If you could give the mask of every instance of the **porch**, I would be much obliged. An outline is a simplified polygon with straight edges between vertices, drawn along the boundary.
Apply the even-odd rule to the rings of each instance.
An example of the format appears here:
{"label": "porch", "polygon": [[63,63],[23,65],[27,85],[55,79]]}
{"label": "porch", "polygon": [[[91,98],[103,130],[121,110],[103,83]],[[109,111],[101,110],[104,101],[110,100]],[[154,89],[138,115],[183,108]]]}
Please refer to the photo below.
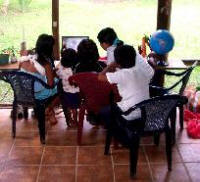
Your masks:
{"label": "porch", "polygon": [[0,145],[0,181],[7,182],[33,182],[44,181],[90,182],[116,182],[139,181],[175,181],[187,182],[192,181],[196,182],[200,180],[200,140],[189,139],[185,129],[181,133],[177,125],[177,142],[173,148],[173,163],[171,172],[167,172],[167,167],[164,142],[164,137],[162,137],[159,147],[154,146],[151,138],[142,138],[139,155],[139,161],[138,165],[137,178],[132,181],[129,177],[129,153],[127,149],[123,148],[115,149],[112,147],[110,156],[104,156],[105,129],[101,127],[97,127],[91,126],[86,120],[84,123],[82,146],[78,146],[76,141],[77,132],[76,128],[67,128],[63,112],[56,116],[60,121],[54,126],[48,128],[46,141],[46,145],[41,145],[40,143],[37,125],[37,120],[30,116],[28,120],[18,119],[17,124],[17,132],[16,139],[11,138],[11,126],[10,109],[0,109],[0,136],[1,140]]}

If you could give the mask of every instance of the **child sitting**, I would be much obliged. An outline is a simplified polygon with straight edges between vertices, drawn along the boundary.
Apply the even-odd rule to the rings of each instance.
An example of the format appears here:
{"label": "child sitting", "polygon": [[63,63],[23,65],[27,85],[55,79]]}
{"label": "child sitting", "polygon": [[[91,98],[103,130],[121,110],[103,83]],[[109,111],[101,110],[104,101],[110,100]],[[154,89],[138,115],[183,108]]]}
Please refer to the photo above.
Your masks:
{"label": "child sitting", "polygon": [[58,64],[56,69],[56,73],[61,80],[62,82],[62,86],[63,90],[62,95],[63,96],[62,100],[64,107],[71,109],[73,118],[72,120],[77,124],[77,108],[78,108],[80,103],[79,94],[79,88],[71,85],[69,83],[68,78],[73,75],[73,71],[72,69],[76,63],[77,59],[77,54],[75,50],[68,48],[69,49],[64,49],[61,54],[62,58],[61,59],[61,64]]}
{"label": "child sitting", "polygon": [[110,63],[115,62],[114,54],[114,50],[115,50],[117,46],[123,45],[123,41],[119,40],[117,35],[113,28],[107,27],[103,29],[98,33],[98,34],[97,38],[99,42],[101,47],[106,51],[107,51],[107,65],[112,64]]}

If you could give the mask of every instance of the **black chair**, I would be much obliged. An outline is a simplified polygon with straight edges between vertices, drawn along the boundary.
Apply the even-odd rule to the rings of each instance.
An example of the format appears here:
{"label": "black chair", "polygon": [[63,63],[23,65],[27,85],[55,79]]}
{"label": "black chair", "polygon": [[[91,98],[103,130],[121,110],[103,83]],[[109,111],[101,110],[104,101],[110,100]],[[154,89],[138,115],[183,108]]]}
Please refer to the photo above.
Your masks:
{"label": "black chair", "polygon": [[[29,74],[24,72],[16,71],[4,71],[0,72],[0,79],[10,84],[13,90],[14,94],[13,106],[12,117],[12,135],[14,139],[16,135],[16,128],[17,110],[17,106],[21,104],[24,108],[28,108],[29,107],[34,108],[35,113],[38,120],[38,125],[40,137],[41,144],[45,144],[45,109],[46,107],[56,95],[47,99],[41,100],[39,100],[35,99],[34,94],[34,84],[36,81],[42,84],[45,88],[49,89],[55,86],[51,87],[48,85],[43,81],[35,76]],[[27,115],[27,113],[24,114]]]}
{"label": "black chair", "polygon": [[[172,94],[174,88],[178,88],[179,85],[179,89],[177,93],[177,94],[182,95],[183,95],[184,90],[189,80],[191,74],[193,70],[196,66],[197,62],[195,62],[192,66],[188,68],[184,71],[179,73],[170,72],[170,71],[163,70],[163,73],[168,76],[175,78],[181,78],[171,86],[167,88],[155,86],[154,85],[150,85],[150,95],[154,97],[155,96],[161,96],[167,94]],[[173,143],[175,143],[175,139],[176,123],[176,108],[175,108],[173,113],[171,116],[172,125]],[[179,109],[179,121],[181,130],[183,130],[183,120],[184,122],[183,113],[183,105],[179,105],[177,106]]]}
{"label": "black chair", "polygon": [[[132,107],[127,111],[123,112],[114,104],[111,105],[112,117],[111,122],[108,127],[107,132],[105,148],[105,154],[106,156],[109,152],[112,136],[123,145],[129,148],[130,152],[130,173],[131,177],[134,177],[136,173],[137,162],[138,158],[138,150],[141,136],[148,135],[153,135],[156,133],[160,133],[164,132],[166,140],[166,151],[168,166],[168,170],[171,170],[172,160],[172,155],[171,146],[172,148],[171,139],[171,129],[168,122],[171,113],[176,106],[185,104],[187,102],[187,98],[183,96],[177,95],[166,95],[164,96],[156,97],[142,102]],[[137,109],[141,109],[141,118],[136,120],[129,121],[123,118],[122,115],[127,115]]]}

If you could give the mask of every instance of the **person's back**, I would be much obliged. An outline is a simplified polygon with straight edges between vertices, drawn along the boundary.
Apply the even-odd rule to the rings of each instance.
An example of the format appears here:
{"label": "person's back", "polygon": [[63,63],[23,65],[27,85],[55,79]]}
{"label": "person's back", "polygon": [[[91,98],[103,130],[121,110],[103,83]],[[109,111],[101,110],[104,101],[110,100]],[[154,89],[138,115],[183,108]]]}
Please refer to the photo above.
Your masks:
{"label": "person's back", "polygon": [[[120,68],[116,71],[113,73],[106,73],[106,77],[101,78],[101,74],[99,79],[106,80],[112,84],[117,84],[118,89],[119,93],[122,98],[121,102],[117,102],[117,105],[124,111],[128,110],[129,108],[138,103],[149,98],[149,82],[153,75],[153,70],[149,64],[143,59],[138,55],[136,53],[133,47],[132,46],[124,45],[125,46],[120,46],[116,48],[114,53],[116,61]],[[125,118],[129,120],[135,118],[140,117],[140,113],[138,111],[134,111]]]}
{"label": "person's back", "polygon": [[[61,64],[58,65],[56,73],[61,80],[62,82],[62,90],[60,90],[60,94],[61,100],[62,105],[66,119],[68,119],[69,116],[71,121],[73,120],[76,125],[77,123],[77,109],[79,106],[80,105],[79,88],[74,86],[69,83],[69,77],[73,75],[73,71],[72,70],[77,60],[77,54],[75,50],[69,48],[64,50],[63,50],[61,54],[62,58],[61,59]],[[65,112],[66,110],[67,109],[71,109],[73,115],[73,119],[71,118],[71,114]]]}
{"label": "person's back", "polygon": [[75,50],[69,48],[62,51],[61,56],[61,60],[59,64],[57,65],[56,69],[56,73],[57,75],[62,81],[63,90],[66,92],[74,93],[79,92],[79,89],[74,87],[69,84],[68,78],[73,75],[73,68],[75,65],[77,61],[77,54]]}
{"label": "person's back", "polygon": [[[56,79],[54,76],[53,64],[52,60],[53,50],[54,40],[52,36],[50,35],[45,34],[41,34],[38,38],[36,42],[35,55],[33,55],[29,56],[30,60],[27,60],[21,63],[20,66],[21,70],[29,73],[35,76],[36,76],[46,82],[50,87],[54,86]],[[35,99],[40,100],[49,100],[50,102],[48,106],[48,112],[51,113],[50,119],[51,124],[53,124],[57,123],[55,116],[55,114],[53,108],[59,101],[58,102],[57,91],[57,86],[54,87],[55,88],[49,89],[45,88],[42,84],[36,81],[34,84]]]}

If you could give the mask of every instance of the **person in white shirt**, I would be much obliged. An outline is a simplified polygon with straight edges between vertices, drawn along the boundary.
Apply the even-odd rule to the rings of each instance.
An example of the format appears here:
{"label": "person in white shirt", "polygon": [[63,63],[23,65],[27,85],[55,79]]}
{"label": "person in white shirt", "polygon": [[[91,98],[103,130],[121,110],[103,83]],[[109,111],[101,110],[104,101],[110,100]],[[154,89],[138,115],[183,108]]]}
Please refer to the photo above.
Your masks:
{"label": "person in white shirt", "polygon": [[[140,102],[144,100],[149,99],[149,84],[153,76],[154,72],[153,68],[148,64],[146,60],[142,58],[139,54],[137,54],[135,50],[132,46],[128,45],[123,45],[117,47],[114,52],[115,62],[117,63],[113,63],[118,68],[113,72],[108,72],[100,74],[99,75],[99,80],[106,81],[107,81],[112,84],[116,84],[120,95],[122,98],[120,102],[117,102],[117,106],[123,111],[126,111],[131,107]],[[132,120],[140,118],[141,112],[140,114],[140,110],[136,110],[132,112],[127,116],[122,116],[127,120]],[[110,110],[111,109],[107,108],[106,114],[109,114]],[[104,113],[105,115],[105,111],[104,109]]]}
{"label": "person in white shirt", "polygon": [[116,33],[113,28],[108,27],[103,29],[102,29],[98,34],[97,38],[100,43],[101,47],[105,50],[107,51],[107,65],[108,65],[113,62],[115,61],[114,56],[114,51],[117,46],[122,45],[123,45],[123,41],[119,40]]}
{"label": "person in white shirt", "polygon": [[79,107],[80,103],[79,92],[79,88],[69,84],[68,78],[73,75],[73,71],[72,69],[76,63],[77,59],[77,54],[75,50],[68,48],[63,51],[61,55],[62,56],[61,60],[61,64],[59,63],[56,68],[56,72],[57,76],[61,79],[62,83],[63,91],[63,99],[64,105],[66,105],[72,111],[73,119],[74,123],[77,124],[77,110]]}

